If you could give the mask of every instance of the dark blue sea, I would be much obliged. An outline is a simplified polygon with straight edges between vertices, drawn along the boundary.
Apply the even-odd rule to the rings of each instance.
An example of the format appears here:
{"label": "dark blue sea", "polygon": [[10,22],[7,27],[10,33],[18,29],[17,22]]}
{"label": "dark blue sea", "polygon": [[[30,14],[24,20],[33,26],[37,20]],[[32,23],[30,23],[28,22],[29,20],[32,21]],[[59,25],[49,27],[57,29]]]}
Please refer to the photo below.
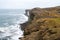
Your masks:
{"label": "dark blue sea", "polygon": [[25,14],[24,10],[20,9],[0,9],[0,40],[20,40],[17,38],[22,37],[23,37],[23,32],[25,31],[22,31],[20,25],[18,24],[21,24],[27,21],[28,19],[28,17],[23,14]]}

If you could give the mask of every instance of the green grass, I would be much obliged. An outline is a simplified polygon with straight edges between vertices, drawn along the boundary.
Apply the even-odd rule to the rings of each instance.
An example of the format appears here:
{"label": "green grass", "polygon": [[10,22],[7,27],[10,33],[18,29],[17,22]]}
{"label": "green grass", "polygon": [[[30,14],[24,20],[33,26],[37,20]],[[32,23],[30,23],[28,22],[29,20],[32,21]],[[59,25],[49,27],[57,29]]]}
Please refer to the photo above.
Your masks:
{"label": "green grass", "polygon": [[55,21],[55,22],[60,24],[60,18],[51,18],[51,20]]}

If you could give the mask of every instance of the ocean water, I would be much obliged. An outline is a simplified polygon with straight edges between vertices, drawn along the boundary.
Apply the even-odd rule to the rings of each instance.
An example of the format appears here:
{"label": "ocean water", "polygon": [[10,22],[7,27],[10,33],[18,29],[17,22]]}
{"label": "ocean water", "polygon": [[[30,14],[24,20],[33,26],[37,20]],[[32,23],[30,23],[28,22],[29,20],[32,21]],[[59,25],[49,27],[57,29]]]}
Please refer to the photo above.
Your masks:
{"label": "ocean water", "polygon": [[0,40],[20,40],[17,38],[22,37],[23,37],[23,32],[25,31],[22,31],[20,25],[18,24],[21,24],[27,21],[28,19],[28,17],[24,15],[24,10],[18,9],[0,9]]}

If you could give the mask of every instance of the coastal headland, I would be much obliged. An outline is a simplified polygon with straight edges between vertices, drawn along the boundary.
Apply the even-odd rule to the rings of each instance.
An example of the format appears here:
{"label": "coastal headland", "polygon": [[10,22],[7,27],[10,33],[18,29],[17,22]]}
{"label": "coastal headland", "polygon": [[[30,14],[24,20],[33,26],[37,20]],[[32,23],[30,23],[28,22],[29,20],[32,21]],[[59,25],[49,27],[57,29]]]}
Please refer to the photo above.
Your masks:
{"label": "coastal headland", "polygon": [[[28,17],[28,21],[25,23],[21,24],[22,30],[24,30],[24,37],[19,40],[60,40],[60,6],[56,6],[58,7],[45,8],[40,8],[36,7],[38,8],[28,9],[26,10],[26,14]],[[28,13],[29,13],[29,14],[28,15]]]}

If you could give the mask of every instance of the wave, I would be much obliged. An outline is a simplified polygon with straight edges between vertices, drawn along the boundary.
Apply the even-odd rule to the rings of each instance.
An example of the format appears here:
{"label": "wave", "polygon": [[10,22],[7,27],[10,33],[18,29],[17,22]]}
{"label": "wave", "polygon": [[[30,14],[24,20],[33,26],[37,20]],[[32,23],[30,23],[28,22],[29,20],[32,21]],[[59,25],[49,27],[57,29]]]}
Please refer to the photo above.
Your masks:
{"label": "wave", "polygon": [[[17,38],[22,37],[23,37],[23,32],[25,31],[22,31],[20,25],[18,24],[21,24],[27,21],[28,21],[28,17],[23,14],[21,14],[22,16],[19,20],[18,19],[14,25],[10,25],[9,27],[0,27],[0,40],[20,40]],[[8,23],[4,24],[7,25],[8,25]]]}

